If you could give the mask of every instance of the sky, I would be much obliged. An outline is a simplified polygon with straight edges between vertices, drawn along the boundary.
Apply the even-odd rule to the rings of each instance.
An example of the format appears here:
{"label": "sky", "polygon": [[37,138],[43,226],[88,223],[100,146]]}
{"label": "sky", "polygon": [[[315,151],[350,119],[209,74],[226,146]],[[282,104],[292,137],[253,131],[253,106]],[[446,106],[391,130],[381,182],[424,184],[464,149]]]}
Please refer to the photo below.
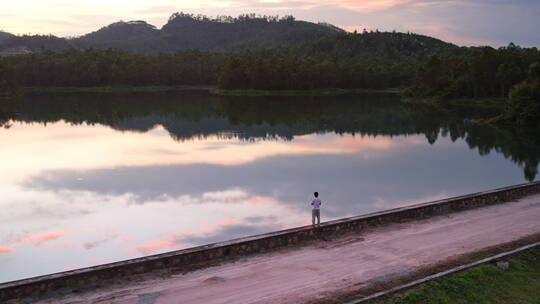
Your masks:
{"label": "sky", "polygon": [[540,26],[540,0],[295,0],[291,1],[275,0],[204,0],[200,1],[182,0],[34,0],[0,0],[0,30],[18,34],[53,34],[59,36],[77,36],[90,32],[117,21],[144,20],[160,28],[172,13],[182,11],[186,13],[203,14],[211,16],[228,15],[236,16],[245,13],[251,13],[271,15],[292,15],[301,20],[330,23],[350,31],[366,29],[371,30],[413,32],[432,36],[461,45],[479,45],[504,46],[511,42],[524,46],[540,46],[540,37],[537,30]]}

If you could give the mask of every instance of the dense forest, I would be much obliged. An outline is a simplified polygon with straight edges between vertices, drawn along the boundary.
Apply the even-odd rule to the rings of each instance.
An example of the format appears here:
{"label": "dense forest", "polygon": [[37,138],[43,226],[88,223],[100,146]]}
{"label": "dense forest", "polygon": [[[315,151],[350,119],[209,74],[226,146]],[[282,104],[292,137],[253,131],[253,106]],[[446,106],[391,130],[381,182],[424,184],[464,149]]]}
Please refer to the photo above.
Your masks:
{"label": "dense forest", "polygon": [[[410,82],[420,62],[434,54],[443,54],[461,51],[458,47],[433,38],[414,34],[371,32],[365,31],[361,33],[340,33],[315,39],[272,47],[245,48],[241,53],[208,52],[191,49],[155,54],[143,54],[114,49],[89,49],[66,48],[63,52],[48,46],[49,41],[54,45],[57,38],[50,36],[44,36],[34,40],[34,50],[40,43],[45,50],[26,55],[8,56],[0,59],[3,65],[11,68],[12,78],[21,86],[76,86],[151,85],[184,85],[203,84],[218,85],[224,89],[303,89],[326,88],[383,88],[404,86]],[[235,24],[244,22],[281,23],[295,27],[298,21],[291,18],[285,19],[253,18],[203,20],[198,22]],[[156,30],[138,21],[131,29],[138,28],[136,36],[142,32],[149,35]],[[184,15],[173,19],[195,18]],[[65,48],[65,44],[58,44],[59,49]],[[330,28],[335,32],[339,32],[326,24],[325,28]]]}
{"label": "dense forest", "polygon": [[419,67],[411,88],[405,93],[409,96],[420,98],[425,97],[459,98],[464,97],[476,98],[481,97],[506,97],[513,86],[526,79],[530,64],[540,61],[540,51],[536,48],[522,48],[511,43],[506,47],[496,49],[489,47],[473,47],[464,52],[445,57],[434,55],[427,60]]}
{"label": "dense forest", "polygon": [[540,101],[538,90],[538,62],[540,62],[540,51],[536,48],[522,48],[511,43],[508,47],[504,47],[497,49],[486,47],[471,48],[465,53],[444,58],[434,55],[419,67],[412,84],[404,93],[405,96],[414,99],[425,99],[446,100],[456,98],[469,98],[494,97],[509,98],[504,116],[508,120],[522,124],[538,124]]}
{"label": "dense forest", "polygon": [[538,126],[540,118],[540,65],[538,61],[530,65],[527,79],[513,87],[510,91],[509,97],[503,117],[506,120],[519,125],[531,125]]}
{"label": "dense forest", "polygon": [[0,79],[14,81],[9,85],[14,85],[36,87],[66,87],[119,86],[179,85],[214,84],[217,80],[217,71],[220,65],[224,60],[224,55],[193,50],[184,50],[169,54],[149,55],[139,54],[118,50],[102,50],[92,49],[84,50],[70,49],[59,53],[48,51],[26,55],[19,55],[0,58],[0,64],[9,74]]}
{"label": "dense forest", "polygon": [[47,51],[63,51],[70,48],[83,49],[95,48],[100,49],[119,49],[137,53],[156,54],[166,52],[174,52],[185,49],[198,49],[206,51],[242,51],[246,49],[277,46],[283,44],[292,44],[323,37],[343,34],[343,30],[328,24],[322,23],[317,24],[304,21],[297,21],[291,16],[261,16],[253,14],[241,15],[237,17],[221,16],[214,18],[202,15],[185,14],[181,12],[173,14],[162,28],[158,29],[144,21],[117,22],[102,28],[97,31],[76,38],[62,38],[49,35],[34,35],[12,36],[0,42],[0,52],[16,48],[21,48],[32,52]]}
{"label": "dense forest", "polygon": [[249,55],[243,54],[232,56],[222,70],[219,80],[220,87],[226,89],[279,89],[350,88],[378,89],[404,86],[409,84],[419,64],[434,54],[444,55],[463,52],[457,46],[426,36],[392,32],[365,31],[361,33],[346,33],[329,37],[325,37],[295,45],[252,51]]}
{"label": "dense forest", "polygon": [[405,88],[403,95],[412,100],[427,99],[441,101],[457,98],[499,97],[508,101],[501,120],[519,124],[536,124],[539,110],[537,64],[540,60],[540,51],[536,48],[522,48],[511,43],[506,47],[496,49],[491,47],[459,47],[431,37],[408,33],[369,31],[349,33],[328,24],[298,21],[291,17],[244,15],[235,18],[226,16],[210,17],[176,12],[160,30],[143,21],[118,22],[81,37],[68,39],[51,36],[15,36],[0,32],[0,53],[15,50],[31,54],[0,57],[0,96],[13,96],[17,91],[17,87],[91,86],[214,85],[226,90],[258,89],[263,90],[299,90],[337,88],[344,89],[370,89]]}

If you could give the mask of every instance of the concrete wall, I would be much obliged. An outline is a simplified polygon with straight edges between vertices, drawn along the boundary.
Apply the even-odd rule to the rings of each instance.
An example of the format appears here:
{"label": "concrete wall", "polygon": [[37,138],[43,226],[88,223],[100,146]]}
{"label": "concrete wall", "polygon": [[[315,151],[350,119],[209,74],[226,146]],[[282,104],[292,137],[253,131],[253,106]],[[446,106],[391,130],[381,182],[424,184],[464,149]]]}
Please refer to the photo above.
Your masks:
{"label": "concrete wall", "polygon": [[187,271],[207,265],[236,257],[273,250],[290,245],[298,245],[325,236],[331,237],[352,232],[359,232],[366,228],[429,217],[442,214],[494,204],[511,201],[531,194],[540,193],[540,182],[535,182],[452,198],[425,203],[359,216],[326,222],[315,228],[310,226],[291,229],[238,239],[161,254],[54,274],[0,284],[0,303],[12,299],[38,296],[58,289],[71,290],[87,287],[104,280],[118,278],[170,267]]}

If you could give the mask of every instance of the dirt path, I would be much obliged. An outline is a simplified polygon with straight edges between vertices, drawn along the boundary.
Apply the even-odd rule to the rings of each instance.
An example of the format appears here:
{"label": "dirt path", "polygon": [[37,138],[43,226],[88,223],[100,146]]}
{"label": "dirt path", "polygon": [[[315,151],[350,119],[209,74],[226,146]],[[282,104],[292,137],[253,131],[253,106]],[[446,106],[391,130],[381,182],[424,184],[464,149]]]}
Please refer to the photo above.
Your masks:
{"label": "dirt path", "polygon": [[229,263],[185,274],[130,283],[122,287],[106,288],[80,294],[75,294],[48,300],[41,303],[140,303],[144,304],[177,303],[187,304],[250,303],[300,303],[323,298],[330,293],[377,282],[393,276],[405,275],[423,266],[437,263],[457,255],[469,253],[491,246],[512,241],[540,231],[540,195],[534,195],[517,201],[404,224],[399,224],[378,228],[360,235],[291,250],[278,251],[242,259],[234,263]]}

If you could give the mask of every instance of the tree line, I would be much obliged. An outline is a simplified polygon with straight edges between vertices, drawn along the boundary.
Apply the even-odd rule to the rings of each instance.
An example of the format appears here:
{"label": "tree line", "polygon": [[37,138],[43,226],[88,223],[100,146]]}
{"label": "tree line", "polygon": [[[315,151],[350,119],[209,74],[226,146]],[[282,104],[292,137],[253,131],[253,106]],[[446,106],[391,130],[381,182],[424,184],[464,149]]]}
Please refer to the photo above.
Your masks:
{"label": "tree line", "polygon": [[119,50],[106,50],[90,49],[86,50],[70,49],[62,52],[53,52],[49,51],[24,55],[11,56],[0,58],[0,84],[6,90],[15,86],[40,87],[81,87],[104,86],[138,86],[215,84],[217,80],[217,71],[224,56],[216,53],[209,53],[196,50],[183,50],[171,54],[165,53],[154,55],[137,54]]}
{"label": "tree line", "polygon": [[247,51],[240,53],[219,53],[188,49],[172,53],[144,54],[112,49],[78,49],[72,48],[59,52],[46,51],[23,55],[0,57],[0,96],[13,95],[17,86],[40,87],[145,86],[216,85],[223,89],[297,90],[336,88],[351,89],[380,89],[396,87],[408,87],[404,92],[405,96],[414,99],[427,98],[439,99],[462,98],[497,97],[508,98],[504,120],[514,123],[529,124],[539,117],[537,67],[534,63],[540,62],[540,51],[535,48],[522,48],[513,44],[499,49],[488,47],[460,48],[429,37],[411,34],[366,32],[327,37],[299,45]]}
{"label": "tree line", "polygon": [[432,56],[419,67],[411,85],[404,93],[406,97],[414,99],[428,99],[445,100],[457,98],[499,97],[508,99],[504,116],[508,120],[522,124],[535,123],[533,117],[540,118],[539,106],[537,73],[538,65],[540,61],[540,51],[536,48],[522,48],[511,43],[506,47],[496,49],[489,47],[470,48],[466,53],[442,58],[436,55]]}

